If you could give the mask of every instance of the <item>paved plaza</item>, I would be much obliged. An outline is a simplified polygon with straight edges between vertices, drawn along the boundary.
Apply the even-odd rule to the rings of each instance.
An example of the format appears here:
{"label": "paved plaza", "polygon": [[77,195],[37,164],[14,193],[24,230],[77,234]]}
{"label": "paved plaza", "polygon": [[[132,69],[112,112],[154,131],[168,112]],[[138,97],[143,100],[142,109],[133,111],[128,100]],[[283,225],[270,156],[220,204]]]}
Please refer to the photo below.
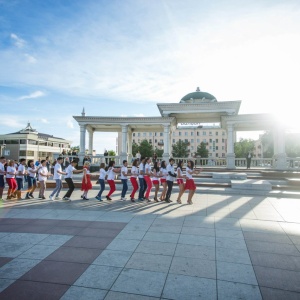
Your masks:
{"label": "paved plaza", "polygon": [[[187,195],[182,196],[183,204],[171,203],[132,203],[128,201],[120,201],[120,190],[115,192],[112,203],[107,201],[99,202],[93,198],[97,192],[94,188],[89,194],[90,201],[81,200],[79,191],[74,192],[71,202],[41,200],[3,201],[0,212],[0,299],[65,299],[96,299],[117,300],[136,299],[140,300],[169,299],[256,299],[300,299],[300,199],[258,196],[224,195],[195,193],[194,205],[185,205]],[[175,187],[172,199],[176,199],[178,191]]]}

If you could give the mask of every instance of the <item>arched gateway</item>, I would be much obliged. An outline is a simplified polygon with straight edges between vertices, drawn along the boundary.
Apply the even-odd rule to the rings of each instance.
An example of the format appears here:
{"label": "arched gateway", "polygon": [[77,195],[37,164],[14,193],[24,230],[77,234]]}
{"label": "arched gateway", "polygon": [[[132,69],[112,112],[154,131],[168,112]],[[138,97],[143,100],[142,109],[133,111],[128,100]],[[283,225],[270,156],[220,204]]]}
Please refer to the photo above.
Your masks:
{"label": "arched gateway", "polygon": [[227,150],[226,157],[228,169],[235,169],[235,163],[234,144],[236,131],[272,130],[276,133],[274,141],[274,153],[277,160],[276,169],[281,170],[286,169],[286,160],[284,134],[285,128],[280,124],[278,124],[274,116],[270,114],[238,114],[241,103],[241,101],[218,101],[213,95],[201,91],[198,87],[196,92],[190,93],[183,97],[179,103],[158,103],[157,105],[162,117],[114,117],[86,116],[83,109],[81,116],[74,116],[80,127],[80,151],[79,156],[84,156],[86,147],[86,130],[89,135],[89,153],[92,154],[93,146],[93,132],[122,132],[122,145],[120,153],[121,160],[126,159],[130,160],[131,156],[132,142],[132,134],[134,131],[145,132],[163,132],[164,140],[164,148],[163,159],[169,159],[171,151],[171,136],[178,123],[220,123],[222,128],[227,131]]}

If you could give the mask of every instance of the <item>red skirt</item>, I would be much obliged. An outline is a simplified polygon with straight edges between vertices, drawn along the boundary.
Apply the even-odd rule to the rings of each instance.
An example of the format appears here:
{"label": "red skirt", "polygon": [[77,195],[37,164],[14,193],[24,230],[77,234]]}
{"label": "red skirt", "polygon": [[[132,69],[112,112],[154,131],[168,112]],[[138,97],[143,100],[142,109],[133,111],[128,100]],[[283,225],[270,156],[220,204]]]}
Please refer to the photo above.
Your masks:
{"label": "red skirt", "polygon": [[86,191],[92,189],[92,185],[90,177],[90,175],[86,175],[87,183],[85,183],[85,179],[83,175],[82,184],[81,190],[83,191]]}
{"label": "red skirt", "polygon": [[156,180],[151,181],[153,182],[153,185],[158,185],[160,183],[158,182],[160,181]]}
{"label": "red skirt", "polygon": [[177,179],[177,184],[180,185],[178,184],[183,184],[184,183],[182,178],[178,178],[180,179]]}
{"label": "red skirt", "polygon": [[185,185],[185,190],[196,190],[196,187],[193,179],[187,179]]}

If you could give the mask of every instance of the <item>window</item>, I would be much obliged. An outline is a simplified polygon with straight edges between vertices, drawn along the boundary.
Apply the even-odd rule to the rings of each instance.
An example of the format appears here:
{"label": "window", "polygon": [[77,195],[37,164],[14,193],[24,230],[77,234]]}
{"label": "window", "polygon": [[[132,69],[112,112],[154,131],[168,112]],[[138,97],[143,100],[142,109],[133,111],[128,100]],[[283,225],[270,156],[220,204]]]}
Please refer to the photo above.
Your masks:
{"label": "window", "polygon": [[194,143],[194,139],[191,139],[191,143]]}
{"label": "window", "polygon": [[188,139],[183,140],[186,142],[184,143],[188,143]]}
{"label": "window", "polygon": [[216,146],[216,150],[219,150],[218,146]]}
{"label": "window", "polygon": [[191,135],[192,137],[194,132],[192,130]]}
{"label": "window", "polygon": [[140,137],[140,133],[138,133],[138,137]]}
{"label": "window", "polygon": [[197,136],[201,135],[200,134],[197,130]]}
{"label": "window", "polygon": [[20,144],[27,144],[27,140],[23,139],[21,139],[20,142]]}
{"label": "window", "polygon": [[172,141],[173,145],[175,143],[175,139],[173,139]]}
{"label": "window", "polygon": [[151,133],[150,131],[149,136],[152,137],[152,132]]}
{"label": "window", "polygon": [[135,139],[133,139],[133,143],[135,143]]}
{"label": "window", "polygon": [[206,139],[203,139],[203,142],[206,143]]}
{"label": "window", "polygon": [[185,136],[188,136],[188,132],[185,132]]}
{"label": "window", "polygon": [[195,147],[191,146],[191,150],[194,150],[194,148]]}
{"label": "window", "polygon": [[144,137],[146,137],[146,133],[144,131],[143,136]]}
{"label": "window", "polygon": [[149,139],[149,143],[152,143],[152,139]]}
{"label": "window", "polygon": [[160,136],[163,136],[163,132],[160,132]]}
{"label": "window", "polygon": [[226,135],[225,134],[224,130],[223,132],[222,130],[222,136]]}
{"label": "window", "polygon": [[216,136],[218,136],[218,133],[220,132],[216,131]]}
{"label": "window", "polygon": [[218,153],[216,153],[216,157],[218,157]]}
{"label": "window", "polygon": [[200,139],[197,139],[197,143],[200,143]]}
{"label": "window", "polygon": [[218,139],[216,139],[216,143],[218,143]]}
{"label": "window", "polygon": [[133,137],[135,137],[135,133],[133,133]]}
{"label": "window", "polygon": [[212,132],[210,130],[209,135],[210,136],[212,136]]}
{"label": "window", "polygon": [[212,139],[209,139],[209,142],[212,143]]}
{"label": "window", "polygon": [[206,131],[203,131],[203,135],[206,136]]}
{"label": "window", "polygon": [[225,153],[222,153],[222,157],[225,157]]}
{"label": "window", "polygon": [[224,137],[223,139],[222,137],[222,143],[226,142],[225,141]]}
{"label": "window", "polygon": [[157,143],[157,139],[155,139],[155,143]]}
{"label": "window", "polygon": [[179,136],[183,135],[182,134],[182,132],[179,132]]}
{"label": "window", "polygon": [[212,150],[212,146],[209,146],[209,150]]}
{"label": "window", "polygon": [[20,150],[19,152],[19,156],[26,156],[26,151],[24,150]]}
{"label": "window", "polygon": [[19,144],[19,140],[6,140],[6,144]]}
{"label": "window", "polygon": [[222,146],[222,150],[225,150],[225,148],[226,147]]}

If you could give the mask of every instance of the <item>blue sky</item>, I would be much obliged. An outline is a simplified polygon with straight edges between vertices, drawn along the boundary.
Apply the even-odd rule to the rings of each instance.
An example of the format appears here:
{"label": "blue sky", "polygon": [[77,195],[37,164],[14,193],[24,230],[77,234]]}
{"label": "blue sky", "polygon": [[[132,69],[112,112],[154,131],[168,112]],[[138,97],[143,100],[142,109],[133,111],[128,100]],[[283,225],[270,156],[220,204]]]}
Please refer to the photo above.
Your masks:
{"label": "blue sky", "polygon": [[[200,86],[201,90],[211,93],[220,101],[242,100],[240,113],[259,113],[268,112],[281,114],[283,119],[298,126],[297,119],[300,111],[295,108],[300,96],[298,84],[300,65],[300,1],[254,0],[250,1],[234,0],[184,0],[112,0],[108,1],[90,0],[0,0],[0,133],[13,132],[25,127],[28,120],[38,131],[73,140],[74,145],[79,145],[79,127],[72,117],[80,114],[84,105],[87,115],[114,116],[158,116],[157,102],[179,102],[182,97]],[[95,133],[95,148],[99,154],[105,148],[114,149],[116,133]]]}

